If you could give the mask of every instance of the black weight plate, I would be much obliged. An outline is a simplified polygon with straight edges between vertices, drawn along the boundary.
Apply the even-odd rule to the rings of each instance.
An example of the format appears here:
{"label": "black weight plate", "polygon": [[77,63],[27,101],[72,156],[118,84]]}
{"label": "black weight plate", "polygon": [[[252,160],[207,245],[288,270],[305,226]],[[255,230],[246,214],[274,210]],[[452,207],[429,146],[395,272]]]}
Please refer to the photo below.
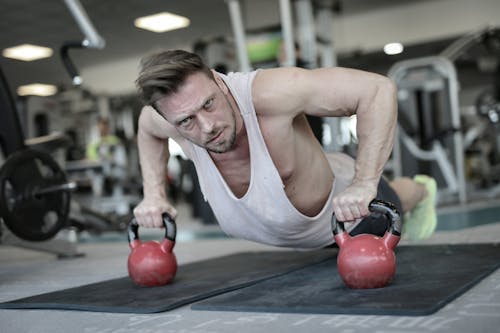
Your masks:
{"label": "black weight plate", "polygon": [[31,241],[42,241],[50,239],[59,232],[62,227],[66,226],[69,212],[71,194],[67,191],[61,191],[40,195],[33,195],[35,189],[66,183],[66,175],[55,160],[49,154],[31,149],[24,149],[9,156],[0,170],[0,214],[8,228],[17,236],[23,239]]}

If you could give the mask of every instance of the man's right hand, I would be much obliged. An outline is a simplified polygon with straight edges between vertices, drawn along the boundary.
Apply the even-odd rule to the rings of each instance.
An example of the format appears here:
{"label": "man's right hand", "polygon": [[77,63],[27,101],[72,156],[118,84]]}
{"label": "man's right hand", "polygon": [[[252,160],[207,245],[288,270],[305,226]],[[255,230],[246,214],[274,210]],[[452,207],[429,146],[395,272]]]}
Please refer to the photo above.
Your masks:
{"label": "man's right hand", "polygon": [[139,225],[143,227],[153,227],[160,228],[164,226],[162,218],[162,214],[166,212],[175,220],[177,214],[177,210],[164,198],[144,198],[139,204],[133,211],[136,219]]}

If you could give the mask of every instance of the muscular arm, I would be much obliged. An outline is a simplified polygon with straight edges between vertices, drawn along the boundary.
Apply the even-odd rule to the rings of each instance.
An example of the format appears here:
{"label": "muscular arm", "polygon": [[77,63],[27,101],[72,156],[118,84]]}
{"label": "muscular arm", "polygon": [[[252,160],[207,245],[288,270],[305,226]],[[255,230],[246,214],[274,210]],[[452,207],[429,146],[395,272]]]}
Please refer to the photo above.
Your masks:
{"label": "muscular arm", "polygon": [[326,117],[357,115],[358,151],[355,168],[355,177],[351,186],[342,193],[338,195],[334,201],[334,206],[350,207],[336,212],[338,220],[348,221],[368,214],[368,204],[376,195],[378,181],[392,149],[393,140],[397,117],[397,110],[396,89],[390,80],[380,75],[361,71],[342,68],[327,68],[312,70],[307,70],[295,68],[286,68],[263,71],[258,75],[254,84],[256,105],[256,109],[270,114],[294,117],[303,112],[307,114]]}
{"label": "muscular arm", "polygon": [[170,156],[168,148],[168,137],[161,137],[153,130],[155,129],[153,115],[153,111],[144,107],[141,113],[139,120],[138,137],[138,146],[141,169],[143,179],[144,197],[152,196],[165,197],[165,183],[167,172],[167,163]]}
{"label": "muscular arm", "polygon": [[150,107],[144,107],[139,118],[138,139],[138,144],[139,156],[143,181],[144,200],[134,209],[134,213],[140,225],[150,227],[162,227],[161,213],[168,212],[174,219],[177,213],[167,200],[165,191],[167,175],[167,163],[170,156],[168,145],[168,136],[166,131],[158,125],[167,122]]}

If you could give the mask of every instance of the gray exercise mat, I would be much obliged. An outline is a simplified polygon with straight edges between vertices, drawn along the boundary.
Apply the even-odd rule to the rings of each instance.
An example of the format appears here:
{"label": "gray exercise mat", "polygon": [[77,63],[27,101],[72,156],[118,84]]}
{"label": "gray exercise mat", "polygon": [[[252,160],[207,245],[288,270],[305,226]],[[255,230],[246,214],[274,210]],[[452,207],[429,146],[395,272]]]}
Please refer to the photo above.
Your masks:
{"label": "gray exercise mat", "polygon": [[330,259],[256,284],[204,300],[191,306],[195,310],[265,312],[329,314],[395,315],[416,316],[432,314],[466,291],[500,266],[500,245],[492,244],[414,246],[401,246],[396,248],[397,270],[393,283],[386,287],[377,289],[353,290],[345,286],[338,274],[335,257]]}
{"label": "gray exercise mat", "polygon": [[246,252],[179,266],[176,276],[172,283],[164,286],[151,288],[135,286],[128,277],[120,278],[15,300],[0,304],[0,308],[9,309],[50,309],[73,310],[124,313],[152,313],[165,311],[229,291],[240,288],[277,276],[288,273],[294,270],[323,261],[336,255],[336,249],[312,251],[280,251]]}

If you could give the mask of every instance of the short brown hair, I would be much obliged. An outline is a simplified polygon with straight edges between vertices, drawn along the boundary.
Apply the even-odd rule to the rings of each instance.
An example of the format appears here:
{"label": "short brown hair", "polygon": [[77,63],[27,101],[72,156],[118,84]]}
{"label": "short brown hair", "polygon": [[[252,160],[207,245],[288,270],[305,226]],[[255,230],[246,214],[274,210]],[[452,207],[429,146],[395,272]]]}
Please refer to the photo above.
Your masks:
{"label": "short brown hair", "polygon": [[136,83],[140,97],[145,105],[152,105],[156,110],[155,102],[164,97],[176,92],[180,85],[182,85],[187,77],[191,74],[198,72],[203,72],[210,78],[214,79],[213,75],[210,69],[197,54],[181,50],[169,50],[148,56],[141,60],[141,69],[138,77]]}

